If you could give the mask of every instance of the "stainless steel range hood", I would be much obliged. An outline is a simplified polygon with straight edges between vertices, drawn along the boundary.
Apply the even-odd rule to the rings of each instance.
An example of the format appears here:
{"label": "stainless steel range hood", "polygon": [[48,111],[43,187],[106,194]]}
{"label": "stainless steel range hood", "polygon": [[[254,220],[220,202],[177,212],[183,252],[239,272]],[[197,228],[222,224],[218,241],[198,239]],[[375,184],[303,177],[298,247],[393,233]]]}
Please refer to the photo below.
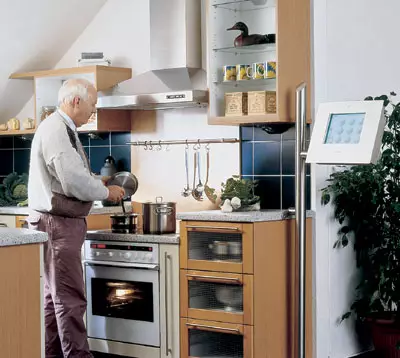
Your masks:
{"label": "stainless steel range hood", "polygon": [[150,71],[135,77],[130,80],[134,88],[139,89],[139,93],[130,94],[116,93],[99,97],[97,108],[144,110],[165,109],[193,107],[203,107],[208,105],[208,95],[205,72],[202,65],[201,17],[202,9],[200,0],[150,0],[150,60],[151,66]]}

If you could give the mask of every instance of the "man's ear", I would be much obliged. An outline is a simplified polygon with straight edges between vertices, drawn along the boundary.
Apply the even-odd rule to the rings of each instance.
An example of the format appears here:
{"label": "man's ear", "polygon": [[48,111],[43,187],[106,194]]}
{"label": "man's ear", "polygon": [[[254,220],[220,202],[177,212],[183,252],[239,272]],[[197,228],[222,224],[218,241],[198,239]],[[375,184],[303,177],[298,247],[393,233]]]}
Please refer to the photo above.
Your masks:
{"label": "man's ear", "polygon": [[76,96],[75,95],[74,101],[75,102],[73,102],[75,106],[80,104],[80,97]]}

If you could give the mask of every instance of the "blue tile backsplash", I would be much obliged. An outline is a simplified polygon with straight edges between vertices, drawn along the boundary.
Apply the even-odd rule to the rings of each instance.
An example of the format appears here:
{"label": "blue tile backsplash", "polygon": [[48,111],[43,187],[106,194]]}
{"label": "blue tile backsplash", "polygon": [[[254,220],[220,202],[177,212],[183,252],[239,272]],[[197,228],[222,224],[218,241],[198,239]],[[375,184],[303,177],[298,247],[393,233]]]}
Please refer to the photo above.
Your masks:
{"label": "blue tile backsplash", "polygon": [[[97,133],[98,138],[90,138],[89,134],[81,133],[79,136],[83,146],[91,163],[92,171],[97,174],[100,174],[100,170],[104,163],[105,157],[112,155],[116,161],[117,169],[120,171],[124,170],[131,171],[131,150],[130,145],[125,145],[130,139],[130,132],[126,133]],[[30,149],[32,136],[21,137],[17,136],[12,137],[2,136],[0,139],[0,155],[1,159],[0,172],[0,182],[2,182],[3,178],[14,171],[20,174],[29,172]]]}
{"label": "blue tile backsplash", "polygon": [[[295,201],[295,131],[294,127],[282,134],[269,134],[260,127],[254,126],[241,127],[241,174],[243,178],[253,179],[258,181],[258,186],[255,193],[261,197],[261,209],[286,209],[290,207],[294,207]],[[310,169],[307,165],[307,175],[306,186],[307,190],[306,199],[306,205],[308,210],[310,207]],[[309,130],[307,130],[307,138],[309,138]]]}

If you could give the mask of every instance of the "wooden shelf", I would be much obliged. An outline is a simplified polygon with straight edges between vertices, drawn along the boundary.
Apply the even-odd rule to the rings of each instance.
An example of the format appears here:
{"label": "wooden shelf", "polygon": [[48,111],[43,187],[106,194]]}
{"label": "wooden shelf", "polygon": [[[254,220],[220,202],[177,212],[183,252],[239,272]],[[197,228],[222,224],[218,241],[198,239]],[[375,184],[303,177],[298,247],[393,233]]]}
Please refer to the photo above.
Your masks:
{"label": "wooden shelf", "polygon": [[73,77],[79,77],[79,75],[90,74],[95,74],[95,79],[96,87],[98,91],[106,90],[132,77],[132,68],[125,68],[106,66],[85,66],[83,67],[79,67],[71,68],[24,72],[11,74],[9,78],[12,79],[17,79],[32,80],[38,78],[52,77],[62,79],[67,79]]}
{"label": "wooden shelf", "polygon": [[21,136],[30,134],[34,134],[36,129],[25,130],[23,129],[21,130],[14,130],[0,131],[0,136],[8,136],[21,135]]}
{"label": "wooden shelf", "polygon": [[255,123],[281,123],[284,121],[280,120],[278,114],[266,114],[264,115],[238,116],[231,116],[209,117],[208,120],[208,124],[213,125],[235,125]]}

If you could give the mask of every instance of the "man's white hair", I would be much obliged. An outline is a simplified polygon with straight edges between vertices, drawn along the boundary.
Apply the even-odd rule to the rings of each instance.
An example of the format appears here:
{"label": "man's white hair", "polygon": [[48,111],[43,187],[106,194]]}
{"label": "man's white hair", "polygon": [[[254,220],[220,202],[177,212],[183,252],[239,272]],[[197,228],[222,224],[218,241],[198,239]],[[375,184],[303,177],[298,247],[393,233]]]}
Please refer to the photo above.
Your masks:
{"label": "man's white hair", "polygon": [[84,101],[87,101],[89,96],[88,92],[88,88],[93,85],[91,82],[85,79],[70,79],[63,82],[63,84],[58,93],[58,104],[60,105],[64,103],[69,104],[73,102],[75,97],[78,97]]}

